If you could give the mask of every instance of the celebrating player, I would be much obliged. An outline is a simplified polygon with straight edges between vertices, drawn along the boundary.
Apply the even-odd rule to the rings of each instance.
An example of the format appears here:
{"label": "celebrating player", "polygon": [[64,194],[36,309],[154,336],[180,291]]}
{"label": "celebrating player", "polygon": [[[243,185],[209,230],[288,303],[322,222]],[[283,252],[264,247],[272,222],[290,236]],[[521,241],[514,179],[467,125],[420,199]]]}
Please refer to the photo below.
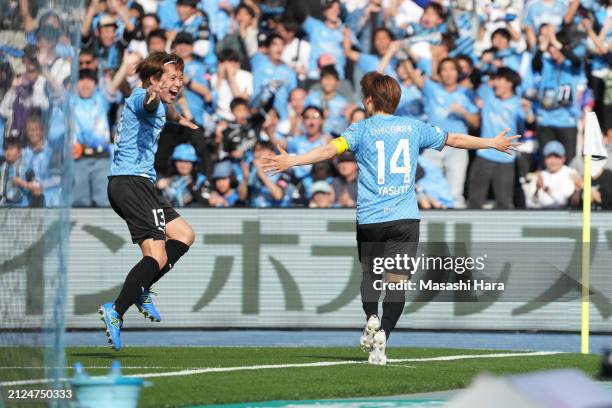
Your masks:
{"label": "celebrating player", "polygon": [[[402,95],[400,86],[392,77],[371,71],[361,81],[363,100],[368,115],[367,119],[353,124],[337,139],[303,154],[291,156],[279,147],[280,155],[266,158],[265,171],[282,172],[294,166],[300,166],[328,160],[349,150],[355,154],[359,168],[357,211],[357,237],[359,256],[363,271],[361,290],[362,303],[367,323],[360,341],[363,350],[370,353],[368,361],[373,364],[386,364],[386,342],[391,332],[395,327],[405,305],[405,293],[403,289],[393,289],[390,285],[385,291],[382,320],[378,318],[378,305],[381,291],[371,267],[362,258],[362,245],[369,243],[414,243],[414,252],[419,238],[419,216],[414,187],[418,156],[421,151],[430,148],[440,150],[446,145],[464,149],[476,149],[493,148],[507,153],[521,143],[515,141],[521,136],[506,136],[508,129],[491,138],[479,137],[447,132],[439,128],[409,117],[393,116]],[[408,275],[400,271],[385,274],[385,283],[406,282]]]}
{"label": "celebrating player", "polygon": [[145,317],[158,322],[162,319],[152,302],[150,287],[172,268],[181,256],[185,254],[194,240],[194,232],[165,199],[159,198],[154,186],[156,175],[154,168],[154,158],[158,145],[158,139],[166,120],[175,121],[181,125],[197,129],[195,125],[177,113],[171,105],[176,99],[183,84],[183,60],[176,55],[163,52],[154,52],[138,64],[137,69],[143,87],[135,89],[125,103],[125,107],[118,126],[114,154],[108,186],[108,196],[112,208],[127,223],[133,242],[140,246],[143,257],[129,272],[119,295],[115,301],[103,304],[99,310],[106,327],[109,341],[117,352],[121,347],[120,330],[123,323],[123,315],[133,303]]}

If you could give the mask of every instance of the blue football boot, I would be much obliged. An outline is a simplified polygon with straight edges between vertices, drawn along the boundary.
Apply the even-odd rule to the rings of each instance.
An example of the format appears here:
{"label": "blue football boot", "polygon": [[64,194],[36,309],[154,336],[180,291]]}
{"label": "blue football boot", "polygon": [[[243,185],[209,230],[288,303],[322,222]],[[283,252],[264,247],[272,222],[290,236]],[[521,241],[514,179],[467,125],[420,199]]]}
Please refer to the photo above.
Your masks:
{"label": "blue football boot", "polygon": [[116,351],[120,351],[121,347],[120,331],[123,323],[123,320],[113,307],[113,302],[103,304],[98,311],[101,316],[101,320],[105,323],[106,329],[106,334],[109,342]]}
{"label": "blue football boot", "polygon": [[153,303],[151,294],[156,294],[150,290],[144,290],[136,302],[136,306],[140,312],[144,315],[144,317],[149,319],[153,322],[161,322],[161,317]]}

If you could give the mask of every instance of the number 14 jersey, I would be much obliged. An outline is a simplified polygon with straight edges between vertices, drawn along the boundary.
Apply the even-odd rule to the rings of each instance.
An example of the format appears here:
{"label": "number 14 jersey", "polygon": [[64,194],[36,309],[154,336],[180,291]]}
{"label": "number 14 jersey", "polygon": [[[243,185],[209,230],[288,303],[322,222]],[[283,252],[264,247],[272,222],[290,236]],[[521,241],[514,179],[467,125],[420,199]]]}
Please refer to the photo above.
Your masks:
{"label": "number 14 jersey", "polygon": [[355,154],[359,169],[357,209],[357,223],[361,225],[407,219],[420,219],[415,192],[415,179],[418,155],[426,148],[441,150],[445,144],[447,137],[447,132],[437,127],[412,118],[389,115],[377,115],[351,125],[341,136],[347,147]]}

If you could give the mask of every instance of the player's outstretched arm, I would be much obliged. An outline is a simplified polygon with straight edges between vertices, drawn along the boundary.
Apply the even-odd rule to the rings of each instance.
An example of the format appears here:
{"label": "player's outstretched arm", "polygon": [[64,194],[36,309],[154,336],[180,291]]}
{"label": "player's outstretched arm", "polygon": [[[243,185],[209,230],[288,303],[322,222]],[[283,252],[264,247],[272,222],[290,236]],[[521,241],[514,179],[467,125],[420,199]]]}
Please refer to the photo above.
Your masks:
{"label": "player's outstretched arm", "polygon": [[188,127],[192,129],[198,129],[198,126],[177,112],[175,108],[171,105],[166,105],[166,116],[168,120],[175,122],[182,126]]}
{"label": "player's outstretched arm", "polygon": [[330,143],[313,149],[306,153],[299,155],[290,155],[278,145],[277,147],[280,152],[279,155],[271,157],[263,157],[263,168],[265,172],[274,174],[285,171],[291,167],[312,164],[330,159],[336,156],[338,153],[336,146]]}
{"label": "player's outstretched arm", "polygon": [[510,155],[510,151],[515,149],[522,143],[515,141],[521,137],[521,135],[507,136],[507,134],[510,129],[505,129],[494,138],[488,138],[476,137],[464,134],[453,133],[449,133],[447,138],[446,145],[457,148],[474,150],[475,149],[483,149],[492,148]]}

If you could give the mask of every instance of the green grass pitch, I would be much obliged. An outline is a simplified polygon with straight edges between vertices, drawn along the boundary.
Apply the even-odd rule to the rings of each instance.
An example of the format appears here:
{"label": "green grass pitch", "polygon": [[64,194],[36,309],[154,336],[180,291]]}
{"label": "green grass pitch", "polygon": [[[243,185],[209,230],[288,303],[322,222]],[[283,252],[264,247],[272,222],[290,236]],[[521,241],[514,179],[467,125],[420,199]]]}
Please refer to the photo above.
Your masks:
{"label": "green grass pitch", "polygon": [[[556,368],[577,368],[592,376],[596,374],[599,366],[599,356],[564,353],[555,355],[461,359],[448,361],[414,361],[391,363],[386,366],[372,366],[365,364],[368,357],[357,348],[306,348],[180,347],[126,347],[118,354],[106,347],[67,348],[68,366],[80,360],[90,375],[101,375],[107,372],[113,360],[120,360],[126,374],[167,373],[193,369],[243,367],[238,370],[173,376],[147,379],[153,386],[144,389],[139,407],[180,407],[197,405],[279,400],[323,399],[394,395],[454,389],[467,386],[478,373],[513,374]],[[500,353],[509,353],[503,351],[452,349],[389,348],[389,359],[422,359],[434,357]],[[10,369],[0,364],[0,382],[28,378],[41,378],[45,375],[38,369]],[[13,348],[3,350],[12,354],[11,366],[28,367],[32,364],[33,354]],[[320,362],[335,363],[326,366],[244,369],[249,366],[269,366],[290,364],[311,364]],[[7,386],[0,389],[4,395]],[[73,375],[70,368],[66,374]]]}

